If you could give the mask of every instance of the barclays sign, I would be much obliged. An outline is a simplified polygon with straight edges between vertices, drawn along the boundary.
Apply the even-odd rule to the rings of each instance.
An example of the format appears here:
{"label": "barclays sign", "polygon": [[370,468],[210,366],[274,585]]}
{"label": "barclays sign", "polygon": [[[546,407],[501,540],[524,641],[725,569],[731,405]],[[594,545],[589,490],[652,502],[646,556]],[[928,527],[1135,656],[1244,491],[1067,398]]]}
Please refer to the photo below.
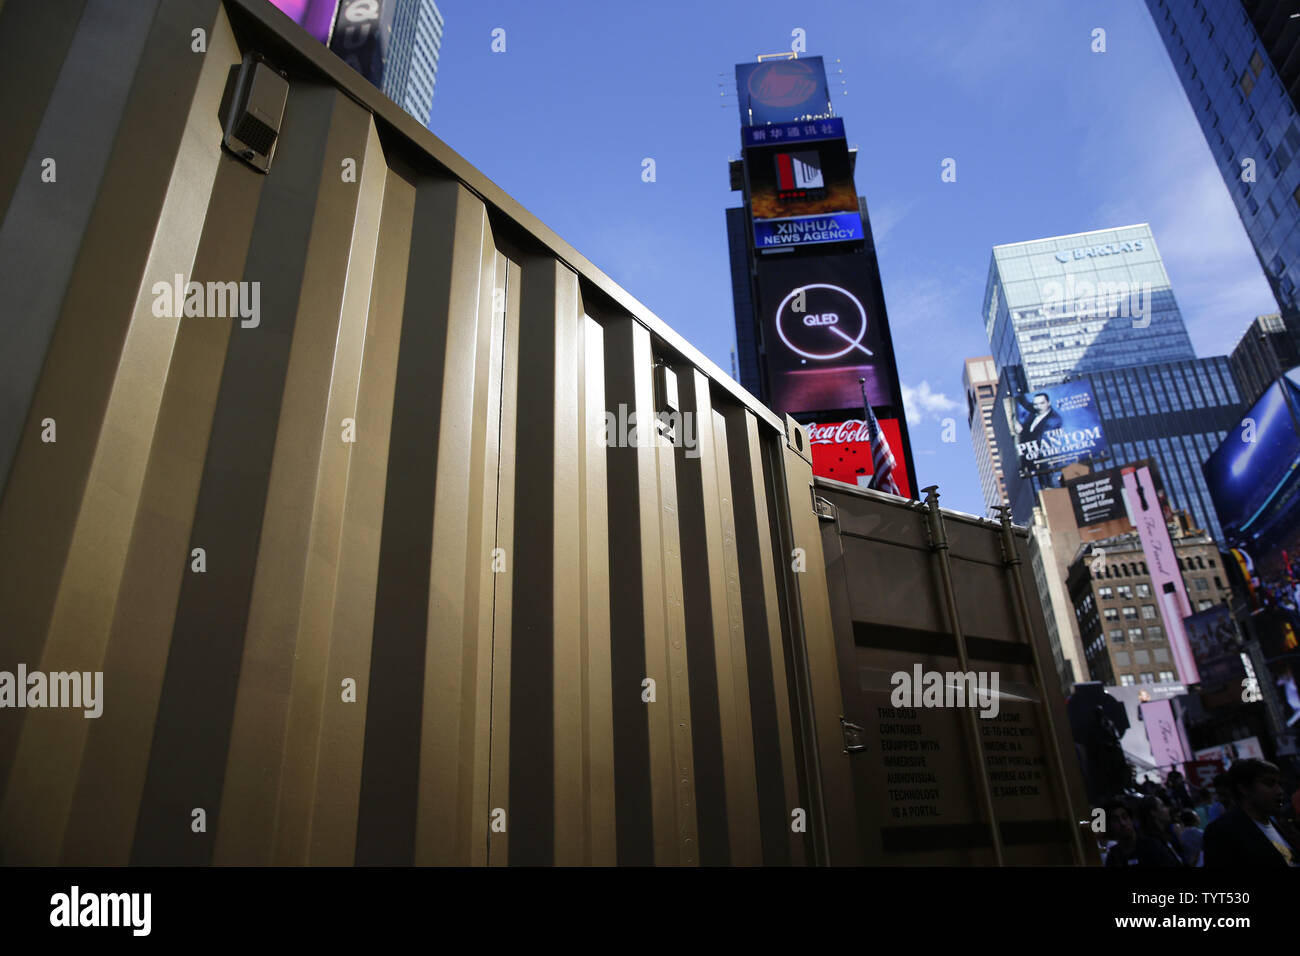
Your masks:
{"label": "barclays sign", "polygon": [[1058,262],[1066,263],[1077,260],[1144,250],[1145,239],[1135,240],[1088,247],[1079,247],[1072,250],[1065,250],[1056,252],[1055,257]]}

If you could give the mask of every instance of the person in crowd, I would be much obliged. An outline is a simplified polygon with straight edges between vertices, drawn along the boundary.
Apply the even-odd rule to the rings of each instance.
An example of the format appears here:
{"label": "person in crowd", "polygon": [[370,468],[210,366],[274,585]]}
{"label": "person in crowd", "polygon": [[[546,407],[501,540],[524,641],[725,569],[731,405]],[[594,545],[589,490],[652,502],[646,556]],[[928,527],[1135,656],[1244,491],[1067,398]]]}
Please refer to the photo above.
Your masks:
{"label": "person in crowd", "polygon": [[1210,820],[1209,812],[1212,796],[1207,788],[1197,787],[1193,789],[1194,799],[1194,809],[1199,821],[1198,826],[1203,830],[1208,824]]}
{"label": "person in crowd", "polygon": [[1194,803],[1181,773],[1175,770],[1166,775],[1164,786],[1169,798],[1169,802],[1174,810],[1179,811],[1193,808]]}
{"label": "person in crowd", "polygon": [[1183,866],[1183,848],[1173,827],[1168,804],[1160,796],[1147,796],[1140,802],[1138,809],[1138,822],[1140,830],[1139,843],[1147,842],[1146,853],[1154,862],[1150,865],[1171,866]]}
{"label": "person in crowd", "polygon": [[1196,866],[1200,865],[1203,837],[1203,829],[1198,816],[1194,810],[1185,809],[1178,812],[1178,816],[1182,827],[1178,837],[1183,848],[1183,861],[1185,866]]}
{"label": "person in crowd", "polygon": [[1209,806],[1207,826],[1216,820],[1232,807],[1233,801],[1231,790],[1228,784],[1228,774],[1224,772],[1215,776],[1212,783],[1216,799]]}
{"label": "person in crowd", "polygon": [[1229,770],[1227,784],[1235,799],[1235,805],[1213,821],[1203,832],[1204,863],[1205,867],[1300,867],[1300,837],[1291,826],[1277,817],[1284,798],[1277,765],[1251,757],[1234,762]]}
{"label": "person in crowd", "polygon": [[1127,806],[1123,801],[1115,800],[1104,806],[1106,834],[1115,841],[1108,849],[1103,862],[1107,868],[1142,865],[1137,853],[1138,834]]}

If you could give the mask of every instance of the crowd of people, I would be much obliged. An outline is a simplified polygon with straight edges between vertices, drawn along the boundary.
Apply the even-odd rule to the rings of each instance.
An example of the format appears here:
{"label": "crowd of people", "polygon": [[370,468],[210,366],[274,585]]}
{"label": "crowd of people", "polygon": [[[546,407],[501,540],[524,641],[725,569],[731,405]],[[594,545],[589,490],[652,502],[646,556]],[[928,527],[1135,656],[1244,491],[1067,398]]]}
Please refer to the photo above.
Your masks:
{"label": "crowd of people", "polygon": [[1139,792],[1110,801],[1104,808],[1104,862],[1107,867],[1138,866],[1271,867],[1300,865],[1300,838],[1295,821],[1300,813],[1300,787],[1289,800],[1285,799],[1278,766],[1260,759],[1243,759],[1233,762],[1229,770],[1214,779],[1212,794],[1202,788],[1189,787],[1180,773],[1171,771],[1162,784],[1148,780],[1139,787]]}

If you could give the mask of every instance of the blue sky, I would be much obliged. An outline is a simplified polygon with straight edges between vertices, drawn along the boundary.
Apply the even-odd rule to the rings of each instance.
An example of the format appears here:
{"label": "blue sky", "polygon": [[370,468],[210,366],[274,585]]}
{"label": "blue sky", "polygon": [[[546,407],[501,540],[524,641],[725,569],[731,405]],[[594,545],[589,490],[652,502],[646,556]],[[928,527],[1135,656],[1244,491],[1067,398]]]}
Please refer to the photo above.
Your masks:
{"label": "blue sky", "polygon": [[[979,313],[993,245],[1150,221],[1198,355],[1227,354],[1255,315],[1276,310],[1268,285],[1142,0],[1029,0],[789,2],[462,2],[438,0],[446,21],[430,129],[724,369],[729,369],[734,327],[723,209],[741,202],[728,188],[727,160],[740,154],[733,64],[790,48],[792,29],[806,31],[807,54],[840,60],[848,94],[834,97],[850,143],[859,148],[855,183],[870,207],[900,376],[911,399],[908,418],[920,484],[939,484],[944,507],[984,513],[961,393],[962,360],[989,352]],[[940,440],[945,416],[959,421],[956,444]],[[957,159],[957,182],[940,181],[943,158]],[[644,157],[656,160],[657,182],[641,181]],[[1093,29],[1106,30],[1106,53],[1091,52]],[[506,52],[491,52],[493,29],[505,29]]]}

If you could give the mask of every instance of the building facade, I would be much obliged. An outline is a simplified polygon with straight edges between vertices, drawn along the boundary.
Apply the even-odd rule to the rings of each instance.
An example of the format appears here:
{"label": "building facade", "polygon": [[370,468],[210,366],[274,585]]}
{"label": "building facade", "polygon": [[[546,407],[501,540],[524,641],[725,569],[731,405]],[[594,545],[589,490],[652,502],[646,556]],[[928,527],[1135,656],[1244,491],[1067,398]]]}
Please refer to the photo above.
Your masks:
{"label": "building facade", "polygon": [[1132,365],[1136,356],[1149,363],[1193,359],[1195,355],[1149,225],[1136,225],[994,246],[982,309],[991,350],[1000,374],[1012,376],[1012,386],[1023,390],[1036,389],[1095,371]]}
{"label": "building facade", "polygon": [[[1110,685],[1127,686],[1137,684],[1176,683],[1178,678],[1138,533],[1134,532],[1083,544],[1069,568],[1067,582],[1090,679]],[[1172,542],[1193,611],[1203,611],[1230,596],[1231,590],[1215,541],[1204,533],[1188,532],[1181,521],[1170,522]]]}
{"label": "building facade", "polygon": [[396,5],[390,49],[390,60],[385,70],[383,88],[385,94],[424,125],[428,124],[434,93],[441,41],[443,36],[444,20],[434,0],[395,0]]}
{"label": "building facade", "polygon": [[1279,313],[1257,316],[1238,342],[1230,356],[1230,366],[1244,404],[1253,404],[1277,378],[1288,370],[1300,364],[1300,315],[1284,317]]}
{"label": "building facade", "polygon": [[991,356],[967,359],[964,363],[962,381],[967,403],[967,419],[983,496],[987,509],[1006,503],[1006,488],[1003,474],[1001,453],[994,439],[993,418],[998,381],[997,370]]}
{"label": "building facade", "polygon": [[1296,55],[1295,4],[1261,0],[1147,0],[1150,13],[1283,314],[1296,311],[1300,266],[1300,138],[1296,98],[1300,59]]}

